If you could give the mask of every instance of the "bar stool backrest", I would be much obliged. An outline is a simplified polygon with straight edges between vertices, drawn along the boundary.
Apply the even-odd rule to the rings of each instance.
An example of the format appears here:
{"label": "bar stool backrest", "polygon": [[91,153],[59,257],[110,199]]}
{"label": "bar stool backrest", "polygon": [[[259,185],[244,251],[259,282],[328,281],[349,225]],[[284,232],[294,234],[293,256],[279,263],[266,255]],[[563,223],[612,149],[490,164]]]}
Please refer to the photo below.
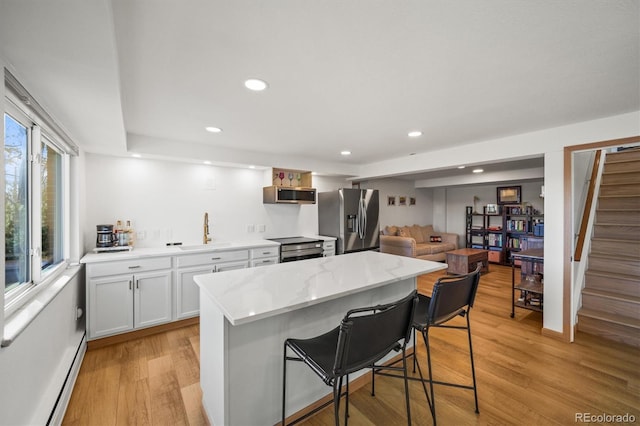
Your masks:
{"label": "bar stool backrest", "polygon": [[469,309],[473,306],[479,282],[480,274],[480,268],[469,274],[457,276],[448,276],[440,278],[434,285],[433,289],[427,317],[427,325],[436,325],[441,324],[459,315],[465,315]]}
{"label": "bar stool backrest", "polygon": [[404,348],[410,337],[413,313],[418,299],[417,292],[413,291],[408,296],[397,302],[373,307],[354,309],[348,312],[341,323],[334,368],[334,375],[339,377],[370,366],[381,359],[392,350],[400,350]]}

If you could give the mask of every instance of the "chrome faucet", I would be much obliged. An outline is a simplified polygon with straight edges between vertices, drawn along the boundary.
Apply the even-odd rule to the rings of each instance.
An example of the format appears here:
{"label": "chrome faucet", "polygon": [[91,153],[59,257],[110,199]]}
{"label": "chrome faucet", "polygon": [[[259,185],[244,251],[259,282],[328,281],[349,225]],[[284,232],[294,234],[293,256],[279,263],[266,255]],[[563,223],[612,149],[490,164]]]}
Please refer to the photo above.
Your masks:
{"label": "chrome faucet", "polygon": [[209,235],[209,219],[208,214],[206,211],[204,215],[203,238],[203,244],[208,244],[212,239]]}

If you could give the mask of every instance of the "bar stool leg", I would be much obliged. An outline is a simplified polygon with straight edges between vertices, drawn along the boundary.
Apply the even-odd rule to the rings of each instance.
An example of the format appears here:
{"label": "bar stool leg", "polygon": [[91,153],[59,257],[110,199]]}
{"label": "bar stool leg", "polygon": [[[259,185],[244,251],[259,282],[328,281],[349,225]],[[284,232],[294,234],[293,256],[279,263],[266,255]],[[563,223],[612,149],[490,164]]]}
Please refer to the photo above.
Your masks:
{"label": "bar stool leg", "polygon": [[473,387],[475,403],[476,408],[474,412],[479,413],[479,409],[477,393],[477,389],[475,372],[473,352],[472,345],[472,339],[471,335],[469,315],[467,313],[466,317],[467,321],[467,327],[469,344],[470,360],[471,368],[473,383]]}
{"label": "bar stool leg", "polygon": [[428,328],[422,332],[425,343],[426,349],[429,374],[428,379],[430,387],[431,403],[431,410],[434,423],[434,426],[436,425],[436,417],[435,400],[433,383],[432,368],[430,353],[429,339],[428,334]]}
{"label": "bar stool leg", "polygon": [[286,368],[287,360],[286,353],[287,349],[286,341],[284,345],[283,356],[283,378],[282,391],[282,421],[280,425],[285,426],[285,420],[286,414],[285,410],[286,392]]}

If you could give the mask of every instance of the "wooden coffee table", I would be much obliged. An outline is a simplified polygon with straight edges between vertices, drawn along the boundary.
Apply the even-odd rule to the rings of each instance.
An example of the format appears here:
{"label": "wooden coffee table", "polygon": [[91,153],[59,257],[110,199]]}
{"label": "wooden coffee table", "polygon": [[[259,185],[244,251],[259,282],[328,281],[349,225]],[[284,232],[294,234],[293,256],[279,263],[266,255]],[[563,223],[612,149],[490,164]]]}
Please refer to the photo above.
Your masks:
{"label": "wooden coffee table", "polygon": [[488,250],[465,248],[452,251],[446,252],[446,261],[448,265],[447,272],[451,274],[466,274],[474,271],[479,263],[482,265],[481,272],[488,272]]}

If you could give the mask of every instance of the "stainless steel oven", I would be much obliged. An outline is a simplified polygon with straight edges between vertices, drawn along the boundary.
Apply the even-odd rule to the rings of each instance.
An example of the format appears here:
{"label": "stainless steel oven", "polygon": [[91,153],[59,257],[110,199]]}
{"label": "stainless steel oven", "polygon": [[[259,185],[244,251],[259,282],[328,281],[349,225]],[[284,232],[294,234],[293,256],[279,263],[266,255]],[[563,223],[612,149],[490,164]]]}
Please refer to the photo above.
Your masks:
{"label": "stainless steel oven", "polygon": [[315,258],[323,256],[323,241],[316,239],[304,237],[289,237],[285,238],[279,238],[269,239],[272,241],[280,243],[280,261],[281,263]]}

